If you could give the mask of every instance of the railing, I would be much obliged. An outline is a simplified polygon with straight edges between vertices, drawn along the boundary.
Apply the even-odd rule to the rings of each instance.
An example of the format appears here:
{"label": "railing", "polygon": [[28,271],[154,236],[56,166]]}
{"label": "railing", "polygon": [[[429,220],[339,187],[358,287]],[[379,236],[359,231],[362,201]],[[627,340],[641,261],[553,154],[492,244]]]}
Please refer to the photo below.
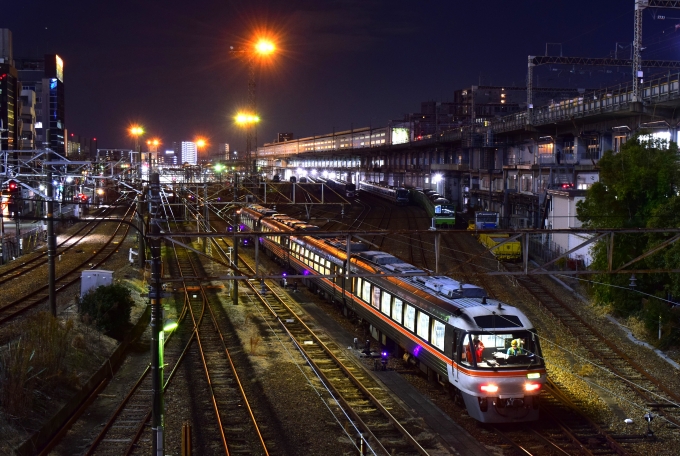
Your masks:
{"label": "railing", "polygon": [[[465,147],[478,147],[489,146],[487,132],[494,134],[525,129],[528,123],[528,113],[526,111],[490,120],[487,126],[476,125],[459,127],[436,135],[428,135],[418,140],[397,145],[377,145],[349,148],[330,148],[313,145],[301,146],[297,143],[273,145],[266,149],[258,149],[257,156],[282,155],[292,155],[303,152],[352,152],[353,150],[374,147],[408,147],[412,145],[422,146],[439,142],[463,142]],[[632,99],[632,84],[619,84],[619,85],[596,90],[571,99],[532,109],[531,118],[531,125],[543,125],[563,121],[569,121],[575,118],[625,110],[629,110]],[[664,76],[657,77],[643,83],[640,88],[641,101],[648,103],[657,103],[680,99],[680,73],[669,73]]]}

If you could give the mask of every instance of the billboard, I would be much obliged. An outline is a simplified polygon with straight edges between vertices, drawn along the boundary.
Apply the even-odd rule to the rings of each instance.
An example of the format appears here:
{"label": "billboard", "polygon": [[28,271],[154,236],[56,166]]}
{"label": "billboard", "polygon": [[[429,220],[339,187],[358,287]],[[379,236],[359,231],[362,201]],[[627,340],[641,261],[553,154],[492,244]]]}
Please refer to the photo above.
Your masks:
{"label": "billboard", "polygon": [[64,82],[63,78],[64,64],[63,60],[59,56],[55,54],[45,55],[45,76],[48,78],[55,79],[62,83]]}
{"label": "billboard", "polygon": [[402,127],[393,127],[391,133],[391,144],[395,145],[398,144],[408,143],[410,140],[410,129]]}

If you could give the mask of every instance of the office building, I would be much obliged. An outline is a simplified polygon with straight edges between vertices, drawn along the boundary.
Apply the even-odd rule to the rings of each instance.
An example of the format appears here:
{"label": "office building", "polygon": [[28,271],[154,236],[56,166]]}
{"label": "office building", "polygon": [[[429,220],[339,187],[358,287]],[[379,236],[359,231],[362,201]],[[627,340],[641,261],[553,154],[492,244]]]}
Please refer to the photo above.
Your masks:
{"label": "office building", "polygon": [[65,117],[64,61],[56,54],[49,54],[42,59],[17,59],[15,62],[19,78],[23,86],[23,90],[34,91],[36,96],[35,111],[35,148],[48,147],[60,154],[64,155],[68,152]]}
{"label": "office building", "polygon": [[230,147],[228,143],[219,143],[218,146],[217,152],[213,160],[214,161],[223,161],[230,160]]}
{"label": "office building", "polygon": [[21,108],[21,102],[19,98],[21,93],[21,85],[18,78],[17,70],[14,65],[12,46],[12,35],[10,30],[6,29],[0,29],[0,150],[14,150],[20,148],[21,126],[20,112]]}
{"label": "office building", "polygon": [[198,157],[196,143],[188,141],[182,141],[181,144],[181,160],[182,164],[196,165]]}

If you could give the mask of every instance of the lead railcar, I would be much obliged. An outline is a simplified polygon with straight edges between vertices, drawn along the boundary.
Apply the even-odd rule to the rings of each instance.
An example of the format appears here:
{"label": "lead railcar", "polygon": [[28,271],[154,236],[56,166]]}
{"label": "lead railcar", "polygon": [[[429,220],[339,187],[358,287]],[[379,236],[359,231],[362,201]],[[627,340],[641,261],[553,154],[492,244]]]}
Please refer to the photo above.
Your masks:
{"label": "lead railcar", "polygon": [[[425,372],[449,384],[463,399],[470,416],[482,422],[507,422],[530,421],[538,419],[538,396],[547,376],[537,335],[530,321],[519,309],[488,297],[482,288],[458,282],[448,277],[433,276],[384,252],[365,250],[365,245],[353,242],[349,247],[351,258],[348,275],[346,270],[348,247],[345,240],[331,240],[314,237],[309,231],[319,228],[301,222],[287,225],[261,212],[246,208],[242,210],[248,220],[259,220],[259,224],[249,228],[267,233],[294,233],[289,236],[270,235],[261,237],[259,243],[273,256],[309,279],[304,280],[306,285],[322,291],[326,296],[367,321],[374,336],[387,346],[409,354]],[[518,341],[519,350],[513,354],[507,353],[513,341]]]}

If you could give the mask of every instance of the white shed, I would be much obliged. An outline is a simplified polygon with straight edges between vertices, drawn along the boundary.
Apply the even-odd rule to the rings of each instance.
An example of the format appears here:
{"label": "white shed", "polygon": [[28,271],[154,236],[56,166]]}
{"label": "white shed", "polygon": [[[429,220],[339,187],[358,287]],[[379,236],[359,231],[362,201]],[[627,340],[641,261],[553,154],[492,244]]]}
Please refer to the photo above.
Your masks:
{"label": "white shed", "polygon": [[80,294],[81,298],[88,292],[100,286],[105,286],[113,284],[113,271],[99,270],[87,270],[81,272],[81,292]]}

